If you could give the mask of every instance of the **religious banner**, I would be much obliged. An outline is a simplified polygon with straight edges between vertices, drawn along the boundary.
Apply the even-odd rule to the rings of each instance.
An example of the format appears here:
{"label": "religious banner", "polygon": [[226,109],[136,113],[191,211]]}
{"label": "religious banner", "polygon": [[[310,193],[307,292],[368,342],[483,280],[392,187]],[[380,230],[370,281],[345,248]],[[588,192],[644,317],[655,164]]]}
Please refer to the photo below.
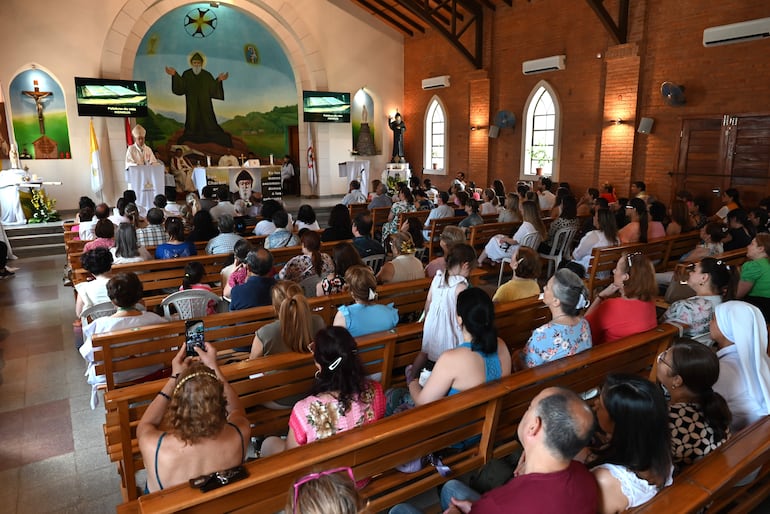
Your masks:
{"label": "religious banner", "polygon": [[47,73],[36,68],[20,72],[10,83],[10,101],[14,134],[18,145],[21,159],[71,159],[67,117],[63,91],[58,82]]}

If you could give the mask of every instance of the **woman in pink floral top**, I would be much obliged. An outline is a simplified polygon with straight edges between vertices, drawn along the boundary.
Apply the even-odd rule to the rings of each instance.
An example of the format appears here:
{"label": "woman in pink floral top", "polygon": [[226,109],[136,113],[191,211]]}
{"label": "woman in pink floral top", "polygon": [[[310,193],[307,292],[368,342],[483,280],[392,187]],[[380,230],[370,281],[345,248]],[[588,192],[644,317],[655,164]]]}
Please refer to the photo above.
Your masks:
{"label": "woman in pink floral top", "polygon": [[368,379],[363,364],[357,354],[357,346],[355,340],[345,328],[332,326],[318,332],[315,336],[313,350],[317,370],[316,377],[310,396],[296,403],[292,411],[289,422],[289,430],[286,440],[276,437],[268,437],[263,444],[261,455],[266,456],[332,436],[338,433],[376,421],[384,416],[385,408],[385,398],[380,383]]}

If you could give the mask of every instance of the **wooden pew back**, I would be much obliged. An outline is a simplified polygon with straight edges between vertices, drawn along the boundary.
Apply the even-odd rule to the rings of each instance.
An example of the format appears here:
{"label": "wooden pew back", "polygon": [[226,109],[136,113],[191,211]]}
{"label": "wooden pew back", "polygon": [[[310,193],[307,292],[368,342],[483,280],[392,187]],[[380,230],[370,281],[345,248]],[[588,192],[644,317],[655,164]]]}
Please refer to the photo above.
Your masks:
{"label": "wooden pew back", "polygon": [[461,216],[454,216],[452,217],[432,219],[430,225],[429,231],[430,237],[425,243],[428,248],[429,255],[428,256],[429,261],[436,257],[436,253],[439,248],[439,238],[445,226],[455,226],[465,218]]}
{"label": "wooden pew back", "polygon": [[[530,401],[544,388],[558,385],[579,388],[602,383],[605,377],[595,370],[635,369],[644,370],[653,367],[658,349],[667,345],[677,330],[665,327],[619,342],[591,349],[574,357],[515,374],[505,378],[347,432],[267,458],[250,462],[245,465],[250,474],[248,478],[204,494],[193,490],[186,484],[141,497],[136,503],[122,505],[118,512],[212,512],[235,511],[274,512],[283,509],[286,494],[277,492],[288,491],[293,481],[309,472],[341,466],[352,466],[357,479],[374,477],[361,491],[369,500],[369,508],[376,512],[442,484],[446,479],[430,467],[407,475],[394,470],[394,466],[458,443],[464,443],[465,449],[443,461],[452,468],[452,475],[457,476],[480,467],[493,455],[501,455],[516,444],[510,434],[515,434],[517,425]],[[638,362],[628,362],[628,355],[638,356]],[[642,353],[633,352],[638,347],[646,348]]]}
{"label": "wooden pew back", "polygon": [[474,248],[479,255],[491,238],[498,234],[502,234],[509,237],[512,236],[521,224],[518,222],[494,222],[492,223],[486,223],[470,227],[468,239],[468,244]]}

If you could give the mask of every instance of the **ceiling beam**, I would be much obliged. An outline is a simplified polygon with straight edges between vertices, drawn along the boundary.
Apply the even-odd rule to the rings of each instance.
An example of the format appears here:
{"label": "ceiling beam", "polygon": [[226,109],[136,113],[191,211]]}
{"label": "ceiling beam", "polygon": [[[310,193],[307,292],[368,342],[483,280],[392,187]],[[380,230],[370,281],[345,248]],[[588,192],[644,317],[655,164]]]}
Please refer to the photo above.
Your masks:
{"label": "ceiling beam", "polygon": [[629,4],[629,0],[620,0],[618,8],[618,22],[616,23],[603,4],[602,0],[587,0],[588,4],[594,11],[616,44],[626,44],[628,37],[628,24]]}

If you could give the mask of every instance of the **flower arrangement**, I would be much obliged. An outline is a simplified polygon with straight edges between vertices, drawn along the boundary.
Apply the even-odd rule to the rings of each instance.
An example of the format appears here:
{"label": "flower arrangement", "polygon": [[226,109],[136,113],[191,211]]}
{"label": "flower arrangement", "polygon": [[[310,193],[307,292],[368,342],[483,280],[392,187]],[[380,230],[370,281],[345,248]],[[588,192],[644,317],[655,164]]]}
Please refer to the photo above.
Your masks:
{"label": "flower arrangement", "polygon": [[41,188],[32,190],[31,206],[32,205],[33,216],[27,223],[38,223],[58,221],[62,218],[55,208],[56,200],[48,197],[45,192],[45,190]]}

